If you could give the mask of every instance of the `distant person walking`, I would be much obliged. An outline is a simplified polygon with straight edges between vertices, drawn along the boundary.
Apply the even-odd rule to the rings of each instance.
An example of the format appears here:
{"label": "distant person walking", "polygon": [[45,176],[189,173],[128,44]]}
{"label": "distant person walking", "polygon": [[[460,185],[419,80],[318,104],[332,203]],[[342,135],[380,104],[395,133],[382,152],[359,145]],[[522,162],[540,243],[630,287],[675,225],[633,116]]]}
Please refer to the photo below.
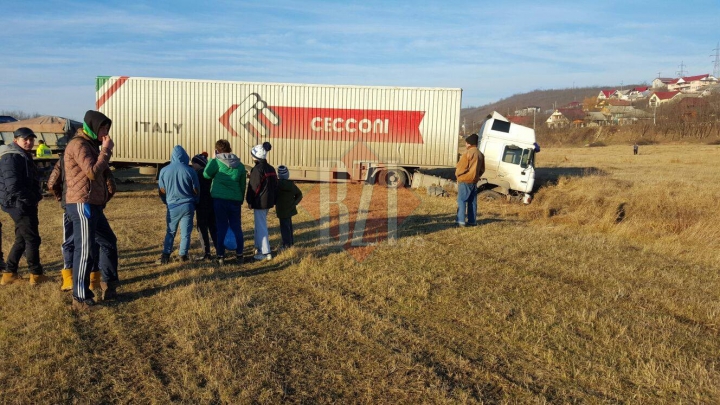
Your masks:
{"label": "distant person walking", "polygon": [[158,185],[160,197],[167,206],[166,222],[167,226],[162,255],[156,264],[168,264],[173,249],[174,239],[179,226],[181,233],[181,239],[179,249],[179,257],[181,261],[189,260],[188,254],[193,224],[195,205],[199,200],[200,185],[196,172],[189,166],[190,158],[182,146],[176,145],[172,152],[170,164],[160,171]]}
{"label": "distant person walking", "polygon": [[257,252],[254,257],[255,260],[271,260],[272,258],[267,225],[267,216],[269,209],[274,207],[276,202],[277,184],[277,174],[274,167],[269,164],[266,159],[268,153],[272,147],[269,142],[265,142],[261,145],[257,145],[250,150],[255,164],[251,171],[246,195],[246,199],[250,207],[254,212],[254,241]]}
{"label": "distant person walking", "polygon": [[103,301],[117,298],[117,289],[119,285],[117,239],[104,214],[104,207],[109,198],[105,173],[108,169],[114,145],[109,133],[112,123],[108,117],[97,111],[86,111],[82,128],[78,130],[75,136],[68,144],[65,150],[64,163],[65,179],[67,183],[66,198],[66,212],[72,222],[74,243],[73,262],[73,308],[79,310],[88,310],[96,308],[95,294],[90,289],[90,274],[93,269],[93,255],[98,256],[94,243],[107,252],[99,257],[99,266],[101,273],[101,292]]}
{"label": "distant person walking", "polygon": [[200,187],[199,201],[196,205],[196,220],[198,232],[200,233],[201,248],[203,249],[203,255],[196,258],[197,261],[212,260],[210,245],[211,240],[217,254],[217,231],[213,199],[211,193],[211,189],[212,181],[205,178],[203,174],[208,163],[207,152],[196,155],[191,159],[192,166],[198,176]]}
{"label": "distant person walking", "polygon": [[639,146],[636,142],[633,146],[633,149],[634,155],[638,155],[639,150]]}
{"label": "distant person walking", "polygon": [[204,177],[213,181],[210,192],[213,200],[217,231],[216,241],[217,263],[222,266],[226,264],[225,252],[226,248],[224,243],[228,230],[231,229],[235,237],[236,243],[236,256],[238,264],[242,264],[244,245],[241,223],[241,208],[246,186],[247,171],[238,157],[232,151],[230,144],[227,140],[221,139],[216,142],[215,158],[209,161],[203,173]]}
{"label": "distant person walking", "polygon": [[457,201],[458,205],[457,218],[456,223],[460,226],[473,226],[477,225],[477,183],[485,170],[484,157],[477,147],[479,137],[477,134],[472,134],[465,139],[466,145],[466,151],[461,156],[459,161],[456,166],[455,174],[458,185],[458,194]]}
{"label": "distant person walking", "polygon": [[21,280],[17,274],[20,259],[25,256],[30,274],[30,284],[35,285],[49,280],[43,273],[39,250],[41,239],[39,232],[38,204],[42,199],[41,187],[37,169],[32,158],[32,150],[36,136],[32,130],[24,126],[14,131],[14,142],[9,145],[0,146],[0,203],[2,210],[9,214],[15,225],[15,241],[8,255],[0,284],[5,285],[14,283]]}
{"label": "distant person walking", "polygon": [[290,248],[294,245],[294,241],[292,217],[298,214],[297,205],[301,202],[303,195],[301,191],[293,181],[288,179],[290,174],[288,169],[285,165],[280,165],[277,172],[279,177],[278,184],[276,214],[279,220],[282,240],[282,249]]}

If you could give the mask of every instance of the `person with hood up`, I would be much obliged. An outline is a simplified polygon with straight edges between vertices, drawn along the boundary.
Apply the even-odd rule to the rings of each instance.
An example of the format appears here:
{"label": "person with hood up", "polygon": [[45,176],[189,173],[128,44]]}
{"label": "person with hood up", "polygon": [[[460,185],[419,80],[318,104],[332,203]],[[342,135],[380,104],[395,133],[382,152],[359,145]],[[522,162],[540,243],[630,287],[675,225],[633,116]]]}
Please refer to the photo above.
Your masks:
{"label": "person with hood up", "polygon": [[267,218],[268,210],[274,207],[276,201],[278,180],[275,168],[266,161],[267,153],[273,148],[269,142],[265,142],[261,145],[257,145],[250,150],[255,164],[251,171],[249,183],[246,194],[246,199],[250,208],[254,210],[254,239],[255,247],[257,252],[254,257],[255,260],[272,260],[267,223]]}
{"label": "person with hood up", "polygon": [[238,264],[242,264],[244,245],[241,223],[241,207],[246,186],[246,169],[238,157],[232,151],[230,144],[227,140],[221,139],[216,142],[215,158],[211,159],[205,168],[203,175],[206,179],[212,180],[210,192],[213,200],[217,231],[216,242],[217,261],[220,266],[226,263],[224,242],[229,227],[232,231],[236,240],[236,255]]}
{"label": "person with hood up", "polygon": [[189,166],[190,160],[189,156],[182,146],[176,145],[173,150],[171,157],[171,163],[160,171],[158,185],[160,197],[167,206],[166,222],[167,226],[162,255],[156,264],[168,264],[173,249],[174,239],[179,225],[181,233],[181,240],[179,248],[180,261],[189,261],[188,253],[193,224],[195,205],[199,200],[200,185],[197,173]]}
{"label": "person with hood up", "polygon": [[291,248],[294,244],[292,217],[298,214],[297,207],[303,197],[302,192],[293,181],[289,179],[290,174],[288,168],[281,164],[278,168],[278,184],[276,214],[280,223],[281,236],[282,242],[282,249]]}
{"label": "person with hood up", "polygon": [[200,184],[200,188],[199,201],[196,205],[196,218],[197,228],[201,238],[201,247],[204,253],[194,260],[198,261],[210,260],[212,258],[211,254],[210,243],[212,239],[212,245],[217,250],[217,232],[213,202],[213,200],[210,189],[213,181],[205,178],[203,174],[208,162],[207,157],[207,152],[196,155],[191,159],[192,166],[198,176]]}
{"label": "person with hood up", "polygon": [[74,238],[73,267],[73,308],[77,310],[90,310],[96,308],[95,294],[91,291],[90,276],[93,266],[94,242],[108,253],[100,256],[98,266],[101,272],[101,299],[108,300],[116,298],[119,284],[118,267],[117,239],[108,222],[104,212],[105,205],[108,200],[108,192],[105,173],[108,168],[114,145],[109,133],[112,122],[108,117],[98,111],[88,110],[85,115],[83,125],[65,148],[64,169],[66,183],[66,212],[72,222]]}
{"label": "person with hood up", "polygon": [[[47,181],[47,188],[54,196],[63,210],[63,241],[61,248],[64,266],[61,271],[62,279],[61,291],[72,291],[73,284],[72,273],[74,254],[74,235],[72,222],[66,211],[66,201],[67,183],[65,179],[64,166],[64,154],[60,154],[58,159]],[[105,255],[107,261],[107,255],[111,253],[104,246],[101,250],[98,242],[93,242],[93,266],[90,275],[90,289],[93,291],[101,291],[99,264],[99,255]],[[111,170],[109,168],[105,170],[106,183],[108,194],[108,201],[113,197],[116,192],[116,182]]]}
{"label": "person with hood up", "polygon": [[41,239],[39,232],[38,204],[42,199],[41,187],[38,172],[32,157],[32,150],[36,136],[32,130],[26,127],[21,127],[14,132],[14,142],[9,145],[0,146],[0,203],[2,210],[9,214],[15,224],[15,241],[8,255],[0,285],[11,284],[21,280],[17,274],[20,259],[25,256],[30,274],[30,284],[35,285],[49,280],[43,273],[39,250]]}

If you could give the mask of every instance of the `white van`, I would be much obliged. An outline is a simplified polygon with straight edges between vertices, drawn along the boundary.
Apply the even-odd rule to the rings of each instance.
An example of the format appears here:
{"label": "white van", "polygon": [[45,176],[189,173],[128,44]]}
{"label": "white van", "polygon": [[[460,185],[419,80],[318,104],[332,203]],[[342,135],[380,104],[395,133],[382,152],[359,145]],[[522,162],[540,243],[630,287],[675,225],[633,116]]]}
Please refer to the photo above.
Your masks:
{"label": "white van", "polygon": [[493,112],[482,125],[478,134],[480,138],[478,148],[485,156],[485,172],[478,183],[479,193],[478,198],[495,199],[504,197],[510,199],[522,199],[525,204],[530,202],[535,180],[534,155],[539,149],[536,143],[535,131],[531,128],[512,123],[497,112]]}

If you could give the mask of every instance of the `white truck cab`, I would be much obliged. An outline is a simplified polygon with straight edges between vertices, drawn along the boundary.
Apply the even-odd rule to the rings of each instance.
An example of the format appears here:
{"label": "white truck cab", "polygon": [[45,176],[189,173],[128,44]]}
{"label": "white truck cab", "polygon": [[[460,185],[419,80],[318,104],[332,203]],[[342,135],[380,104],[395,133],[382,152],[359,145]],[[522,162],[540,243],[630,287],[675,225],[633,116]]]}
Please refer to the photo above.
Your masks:
{"label": "white truck cab", "polygon": [[536,143],[534,129],[512,123],[497,112],[493,112],[482,125],[478,134],[480,138],[478,147],[485,157],[485,172],[478,183],[479,193],[479,198],[494,199],[504,196],[508,198],[521,198],[525,203],[529,203],[535,180],[534,157],[539,148]]}

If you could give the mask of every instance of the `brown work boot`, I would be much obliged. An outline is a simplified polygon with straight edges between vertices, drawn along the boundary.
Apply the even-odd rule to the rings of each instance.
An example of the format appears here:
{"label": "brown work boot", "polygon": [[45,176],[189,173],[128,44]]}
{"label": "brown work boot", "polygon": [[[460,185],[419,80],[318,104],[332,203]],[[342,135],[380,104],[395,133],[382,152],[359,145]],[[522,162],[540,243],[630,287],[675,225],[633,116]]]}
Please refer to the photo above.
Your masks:
{"label": "brown work boot", "polygon": [[0,281],[0,285],[7,285],[16,283],[24,281],[24,280],[19,277],[17,273],[7,272],[3,272],[2,274],[2,278]]}
{"label": "brown work boot", "polygon": [[86,299],[82,301],[78,301],[77,299],[73,299],[72,306],[72,310],[80,312],[88,312],[95,311],[101,307],[92,299]]}
{"label": "brown work boot", "polygon": [[50,278],[42,274],[39,275],[31,274],[29,279],[30,283],[31,286],[35,286],[42,283],[47,282],[51,279]]}
{"label": "brown work boot", "polygon": [[94,271],[90,272],[90,290],[94,293],[96,297],[101,297],[102,293],[101,282],[101,276],[99,271]]}
{"label": "brown work boot", "polygon": [[112,281],[110,282],[101,282],[102,294],[102,298],[105,302],[105,300],[113,300],[117,298],[117,293],[116,289],[119,285],[119,281]]}
{"label": "brown work boot", "polygon": [[62,280],[61,291],[71,291],[73,287],[72,270],[73,269],[63,269],[61,270]]}

